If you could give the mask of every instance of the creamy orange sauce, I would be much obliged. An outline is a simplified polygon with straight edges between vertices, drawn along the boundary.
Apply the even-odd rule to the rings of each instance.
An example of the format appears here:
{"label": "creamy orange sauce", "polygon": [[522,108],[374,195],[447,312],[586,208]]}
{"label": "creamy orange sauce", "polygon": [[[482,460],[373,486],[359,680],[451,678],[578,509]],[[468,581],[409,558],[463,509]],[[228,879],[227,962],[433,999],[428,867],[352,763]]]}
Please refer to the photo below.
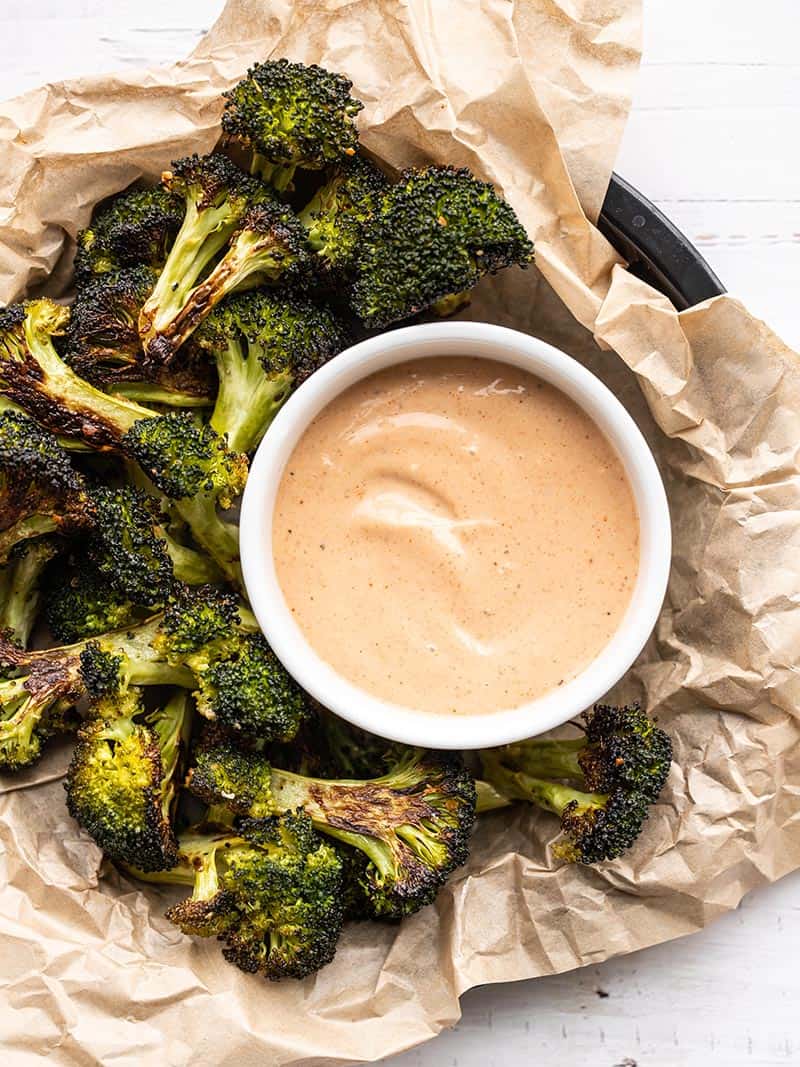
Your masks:
{"label": "creamy orange sauce", "polygon": [[285,467],[274,510],[273,551],[279,583],[297,622],[316,652],[349,681],[385,700],[433,713],[478,714],[517,706],[550,691],[578,674],[608,643],[629,604],[638,569],[638,524],[634,500],[620,461],[596,425],[564,394],[524,371],[486,360],[456,356],[403,363],[364,379],[333,400],[308,427]]}

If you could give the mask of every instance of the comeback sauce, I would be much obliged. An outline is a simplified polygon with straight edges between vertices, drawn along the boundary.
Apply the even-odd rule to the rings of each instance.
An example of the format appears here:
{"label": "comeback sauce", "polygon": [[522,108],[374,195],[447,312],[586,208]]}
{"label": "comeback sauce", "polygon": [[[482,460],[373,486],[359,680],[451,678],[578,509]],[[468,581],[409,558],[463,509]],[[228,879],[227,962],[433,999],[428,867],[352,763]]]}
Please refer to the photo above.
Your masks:
{"label": "comeback sauce", "polygon": [[436,713],[477,714],[518,706],[562,685],[589,664],[614,634],[629,603],[638,569],[638,521],[633,497],[620,461],[594,422],[563,393],[524,371],[482,359],[454,356],[403,363],[368,377],[334,399],[308,427],[285,467],[274,512],[273,551],[279,582],[296,621],[315,651],[346,679],[386,701]]}

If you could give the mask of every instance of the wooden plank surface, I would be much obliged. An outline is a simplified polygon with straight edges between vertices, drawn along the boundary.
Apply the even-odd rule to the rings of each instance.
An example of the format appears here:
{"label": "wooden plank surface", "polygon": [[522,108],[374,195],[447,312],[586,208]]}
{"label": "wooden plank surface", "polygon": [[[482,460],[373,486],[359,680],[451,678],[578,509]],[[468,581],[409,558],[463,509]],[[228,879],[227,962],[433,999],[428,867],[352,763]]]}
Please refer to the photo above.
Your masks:
{"label": "wooden plank surface", "polygon": [[[755,6],[742,0],[646,0],[645,56],[634,106],[616,169],[652,198],[700,248],[727,287],[795,346],[800,348],[800,66],[797,44],[800,21],[796,0],[770,0]],[[461,1024],[424,1047],[388,1061],[394,1067],[521,1067],[536,1063],[566,1067],[770,1067],[800,1062],[800,1030],[796,1020],[800,981],[795,953],[800,945],[800,873],[749,897],[741,908],[695,936],[568,975],[472,991],[464,997]],[[189,51],[222,8],[222,0],[28,0],[24,5],[0,0],[0,31],[4,44],[0,78],[0,99],[66,76],[172,61]]]}

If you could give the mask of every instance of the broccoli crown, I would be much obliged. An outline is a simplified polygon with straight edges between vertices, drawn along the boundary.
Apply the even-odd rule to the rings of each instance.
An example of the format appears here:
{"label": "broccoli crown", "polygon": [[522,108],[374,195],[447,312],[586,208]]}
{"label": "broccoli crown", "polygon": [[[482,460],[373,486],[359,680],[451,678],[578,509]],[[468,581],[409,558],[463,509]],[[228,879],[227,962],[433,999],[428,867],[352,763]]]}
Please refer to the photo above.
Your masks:
{"label": "broccoli crown", "polygon": [[460,759],[453,755],[412,750],[382,777],[362,781],[309,778],[272,767],[260,753],[238,753],[228,744],[212,744],[199,747],[196,769],[190,772],[189,788],[208,803],[224,805],[237,814],[250,815],[268,810],[283,811],[303,807],[317,828],[365,854],[367,862],[362,869],[359,883],[365,907],[374,918],[399,919],[432,902],[452,871],[466,861],[475,814],[475,785]]}
{"label": "broccoli crown", "polygon": [[112,859],[133,864],[145,871],[163,870],[174,866],[178,858],[177,843],[170,820],[176,785],[174,778],[180,759],[181,739],[185,736],[188,703],[182,694],[165,707],[146,714],[140,699],[128,701],[123,713],[105,721],[90,721],[81,728],[66,779],[67,805],[70,813]]}
{"label": "broccoli crown", "polygon": [[193,896],[169,909],[166,916],[186,933],[218,937],[224,943],[223,954],[227,960],[248,973],[260,973],[271,979],[306,977],[332,960],[342,925],[342,863],[336,851],[316,834],[309,819],[301,813],[288,813],[281,816],[245,822],[237,835],[190,832],[180,838],[180,865],[174,879],[182,883],[192,876]]}
{"label": "broccoli crown", "polygon": [[272,766],[259,752],[246,750],[226,737],[223,732],[213,729],[204,731],[194,753],[194,762],[187,779],[187,786],[193,794],[209,805],[217,805],[223,797],[232,813],[258,819],[274,814],[275,806],[271,788]]}
{"label": "broccoli crown", "polygon": [[554,853],[564,859],[593,863],[616,858],[634,844],[648,815],[650,805],[656,801],[669,773],[673,747],[669,738],[637,704],[620,707],[600,704],[584,715],[585,737],[577,739],[534,739],[483,754],[484,772],[490,784],[507,797],[529,801],[560,816],[565,840],[555,846]]}
{"label": "broccoli crown", "polygon": [[349,280],[359,250],[362,231],[371,219],[389,183],[381,171],[367,159],[361,156],[355,156],[340,166],[300,213],[300,219],[306,228],[308,242],[316,254],[315,263],[331,283],[340,283]]}
{"label": "broccoli crown", "polygon": [[245,209],[253,193],[258,187],[258,183],[247,175],[227,156],[221,153],[214,152],[203,156],[195,154],[173,162],[170,171],[165,172],[162,178],[165,187],[175,196],[183,198],[186,204],[192,204],[198,212],[225,204],[231,220],[235,220]]}
{"label": "broccoli crown", "polygon": [[202,673],[197,699],[199,712],[229,730],[266,741],[289,741],[295,736],[306,713],[305,695],[277,658],[261,633],[242,636],[227,653],[213,660]]}
{"label": "broccoli crown", "polygon": [[180,226],[183,215],[181,201],[164,188],[156,187],[119,194],[98,212],[89,226],[79,232],[74,266],[76,278],[80,283],[95,275],[108,273],[121,267],[142,264],[155,268],[161,268]]}
{"label": "broccoli crown", "polygon": [[364,106],[350,95],[352,83],[342,75],[329,72],[316,65],[306,66],[281,59],[254,65],[244,79],[224,95],[226,99],[222,122],[224,132],[251,150],[258,161],[290,168],[289,181],[294,168],[319,169],[354,153],[358,145],[358,136],[353,119]]}
{"label": "broccoli crown", "polygon": [[138,332],[138,320],[141,309],[157,278],[156,272],[149,267],[140,266],[94,276],[78,287],[64,338],[65,359],[78,374],[105,385],[103,373],[107,367],[127,369],[132,374],[138,366],[141,345]]}
{"label": "broccoli crown", "polygon": [[148,506],[148,496],[141,490],[128,484],[117,488],[102,486],[96,488],[93,493],[96,517],[92,540],[91,555],[99,572],[116,592],[136,604],[153,606],[165,602],[174,586],[173,566],[164,540],[156,533],[153,514]]}
{"label": "broccoli crown", "polygon": [[79,652],[81,678],[86,691],[92,697],[108,696],[124,691],[127,685],[125,658],[120,652],[103,647],[98,640],[89,640]]}
{"label": "broccoli crown", "polygon": [[15,545],[29,538],[48,532],[74,533],[89,526],[93,522],[94,510],[84,480],[74,468],[68,455],[52,435],[42,429],[24,413],[11,410],[0,411],[0,558],[6,558]]}
{"label": "broccoli crown", "polygon": [[48,583],[44,608],[45,618],[52,633],[58,642],[66,644],[77,642],[127,625],[137,618],[137,608],[127,597],[121,596],[88,560],[72,561],[66,566],[56,568]]}
{"label": "broccoli crown", "polygon": [[63,333],[69,319],[69,309],[42,297],[0,314],[0,393],[32,415],[38,423],[53,432],[80,441],[97,450],[118,450],[120,438],[137,419],[150,416],[152,412],[121,398],[108,396],[81,378],[61,358],[52,342]]}
{"label": "broccoli crown", "polygon": [[73,727],[72,709],[75,701],[83,694],[79,658],[69,649],[54,649],[45,654],[27,653],[6,637],[0,635],[0,671],[3,677],[0,681],[0,770],[15,770],[29,765],[39,757],[44,740]]}
{"label": "broccoli crown", "polygon": [[240,607],[238,597],[228,590],[208,585],[183,588],[169,604],[162,619],[156,645],[170,658],[180,662],[199,652],[208,653],[209,648],[222,648],[229,642],[240,623]]}
{"label": "broccoli crown", "polygon": [[668,776],[673,754],[672,743],[668,735],[656,725],[637,702],[626,706],[597,705],[583,716],[587,743],[578,756],[587,788],[595,793],[619,789],[641,793],[650,804],[656,802]]}
{"label": "broccoli crown", "polygon": [[187,413],[175,412],[136,421],[122,439],[122,447],[147,473],[162,492],[174,499],[208,496],[226,509],[242,491],[247,477],[248,464],[246,456],[229,451],[224,439],[208,426],[201,426]]}
{"label": "broccoli crown", "polygon": [[351,299],[353,308],[367,326],[383,326],[423,311],[440,299],[473,287],[483,275],[516,263],[526,265],[532,257],[532,245],[510,205],[498,196],[491,184],[479,181],[468,170],[449,167],[430,167],[421,171],[405,171],[399,183],[388,188],[370,223],[361,234],[356,276]]}

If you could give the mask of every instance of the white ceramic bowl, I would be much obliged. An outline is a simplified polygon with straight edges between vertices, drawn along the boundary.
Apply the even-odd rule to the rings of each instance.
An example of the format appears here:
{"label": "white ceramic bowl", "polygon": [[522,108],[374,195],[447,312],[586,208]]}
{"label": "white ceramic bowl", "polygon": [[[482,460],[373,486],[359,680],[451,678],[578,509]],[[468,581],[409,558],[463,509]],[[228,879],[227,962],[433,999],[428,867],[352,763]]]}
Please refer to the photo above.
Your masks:
{"label": "white ceramic bowl", "polygon": [[[319,370],[298,389],[280,411],[256,453],[243,498],[241,517],[241,559],[247,592],[256,617],[273,650],[296,680],[324,705],[355,725],[394,740],[434,748],[470,749],[497,746],[539,734],[563,724],[601,698],[631,666],[655,625],[666,589],[671,557],[670,519],[665,493],[655,461],[642,435],[624,407],[598,379],[568,355],[538,339],[513,330],[484,323],[452,322],[405,327],[355,344]],[[441,715],[385,702],[352,684],[321,659],[307,641],[288,608],[276,575],[271,549],[274,502],[286,462],[310,421],[337,395],[362,378],[394,364],[420,358],[448,355],[479,357],[499,361],[527,370],[566,393],[593,419],[619,454],[634,494],[640,525],[640,556],[638,577],[627,612],[613,637],[596,659],[569,683],[525,705],[480,715]]]}

